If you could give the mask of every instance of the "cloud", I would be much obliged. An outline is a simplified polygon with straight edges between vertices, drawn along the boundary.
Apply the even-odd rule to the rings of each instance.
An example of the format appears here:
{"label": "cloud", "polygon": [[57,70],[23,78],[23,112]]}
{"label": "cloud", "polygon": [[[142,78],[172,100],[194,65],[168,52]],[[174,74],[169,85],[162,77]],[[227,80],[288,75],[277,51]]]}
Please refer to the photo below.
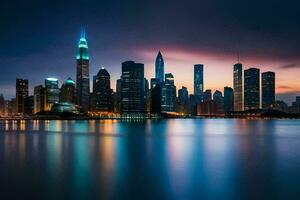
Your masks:
{"label": "cloud", "polygon": [[287,64],[279,67],[279,68],[284,69],[291,69],[300,68],[300,65],[296,63],[289,63],[291,64]]}

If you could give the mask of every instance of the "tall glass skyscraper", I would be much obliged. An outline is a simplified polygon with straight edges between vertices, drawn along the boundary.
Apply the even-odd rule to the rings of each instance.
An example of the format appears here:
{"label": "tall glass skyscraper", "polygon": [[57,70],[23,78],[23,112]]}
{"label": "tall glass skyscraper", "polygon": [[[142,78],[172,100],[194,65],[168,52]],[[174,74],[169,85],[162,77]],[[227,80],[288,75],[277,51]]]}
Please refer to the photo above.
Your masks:
{"label": "tall glass skyscraper", "polygon": [[159,50],[157,57],[156,56],[155,67],[155,77],[159,82],[163,82],[164,80],[164,61],[161,53]]}
{"label": "tall glass skyscraper", "polygon": [[203,79],[203,64],[197,64],[195,65],[194,66],[194,95],[202,95],[204,90]]}
{"label": "tall glass skyscraper", "polygon": [[244,71],[244,109],[247,110],[259,109],[260,107],[260,70],[256,68],[250,68]]}
{"label": "tall glass skyscraper", "polygon": [[44,110],[46,111],[50,111],[52,107],[55,103],[59,103],[59,92],[60,94],[58,83],[58,79],[54,78],[47,78],[45,81],[45,100],[44,104],[45,108]]}
{"label": "tall glass skyscraper", "polygon": [[224,110],[225,112],[229,112],[233,111],[233,106],[234,102],[233,104],[234,95],[233,95],[234,93],[232,88],[230,87],[224,87]]}
{"label": "tall glass skyscraper", "polygon": [[77,67],[76,86],[77,104],[82,107],[83,111],[87,112],[89,109],[89,97],[90,93],[89,72],[89,61],[88,46],[84,31],[82,31],[80,41],[79,39],[78,48],[76,59],[77,59]]}
{"label": "tall glass skyscraper", "polygon": [[136,63],[132,61],[127,61],[122,63],[122,73],[121,80],[122,78],[121,88],[122,86],[121,93],[121,114],[125,115],[128,114],[138,114],[145,113],[145,103],[144,94],[145,90],[144,73],[144,64],[138,63]]}
{"label": "tall glass skyscraper", "polygon": [[234,111],[243,111],[243,71],[242,64],[240,63],[238,63],[233,66],[233,81],[234,99]]}
{"label": "tall glass skyscraper", "polygon": [[275,73],[273,72],[266,72],[262,73],[262,108],[265,109],[269,109],[275,102]]}
{"label": "tall glass skyscraper", "polygon": [[44,111],[45,105],[45,87],[44,89],[43,85],[39,85],[35,87],[34,88],[34,114],[35,114],[39,112]]}
{"label": "tall glass skyscraper", "polygon": [[175,111],[176,99],[176,87],[174,84],[174,77],[171,73],[167,73],[166,75],[165,73],[165,81],[163,85],[162,83],[161,96],[161,112],[173,112]]}
{"label": "tall glass skyscraper", "polygon": [[16,113],[24,114],[24,101],[28,96],[28,80],[24,79],[16,79]]}
{"label": "tall glass skyscraper", "polygon": [[112,90],[110,84],[110,75],[106,69],[105,68],[101,68],[97,74],[94,79],[93,90],[94,97],[95,99],[95,103],[94,107],[96,111],[105,112],[111,112],[112,110]]}

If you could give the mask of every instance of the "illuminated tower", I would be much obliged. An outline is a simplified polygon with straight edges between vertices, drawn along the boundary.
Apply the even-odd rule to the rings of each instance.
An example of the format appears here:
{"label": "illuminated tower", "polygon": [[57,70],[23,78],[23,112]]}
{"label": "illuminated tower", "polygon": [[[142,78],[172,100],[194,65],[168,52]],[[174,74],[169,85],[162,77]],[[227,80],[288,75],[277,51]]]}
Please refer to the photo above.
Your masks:
{"label": "illuminated tower", "polygon": [[77,61],[77,67],[76,86],[77,94],[76,92],[77,98],[77,104],[82,107],[82,109],[86,112],[88,111],[89,107],[89,96],[90,92],[89,77],[89,58],[87,41],[85,37],[85,33],[86,32],[82,31],[80,40],[79,41],[77,55],[76,57]]}
{"label": "illuminated tower", "polygon": [[240,63],[238,63],[233,66],[233,81],[234,99],[234,111],[243,111],[243,71],[242,64]]}
{"label": "illuminated tower", "polygon": [[203,79],[203,64],[195,64],[194,67],[194,95],[200,95],[204,92]]}
{"label": "illuminated tower", "polygon": [[271,108],[271,107],[275,102],[275,72],[265,72],[263,73],[262,74],[262,107],[263,109],[267,109]]}
{"label": "illuminated tower", "polygon": [[246,110],[250,110],[259,109],[260,107],[260,70],[256,68],[250,68],[244,71],[244,109]]}
{"label": "illuminated tower", "polygon": [[24,101],[28,96],[28,80],[24,79],[16,79],[16,112],[22,114],[24,113]]}
{"label": "illuminated tower", "polygon": [[163,82],[164,80],[164,61],[161,53],[160,50],[156,58],[155,67],[155,77],[159,82]]}

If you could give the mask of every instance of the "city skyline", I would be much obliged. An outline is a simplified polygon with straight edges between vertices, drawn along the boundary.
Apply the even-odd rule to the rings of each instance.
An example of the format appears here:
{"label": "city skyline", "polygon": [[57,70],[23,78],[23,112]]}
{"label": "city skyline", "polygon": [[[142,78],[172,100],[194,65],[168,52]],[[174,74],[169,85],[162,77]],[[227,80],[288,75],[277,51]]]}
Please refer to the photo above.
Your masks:
{"label": "city skyline", "polygon": [[[163,53],[165,65],[165,72],[174,74],[175,84],[179,89],[183,86],[188,88],[189,93],[193,93],[192,77],[194,64],[203,63],[205,67],[205,89],[222,90],[223,86],[232,86],[232,65],[237,62],[237,52],[245,69],[252,67],[259,68],[263,71],[275,71],[277,75],[276,85],[277,99],[283,99],[290,103],[300,90],[298,72],[299,74],[299,53],[298,25],[299,19],[294,16],[296,5],[279,5],[275,2],[268,1],[261,3],[254,1],[244,9],[246,5],[231,3],[230,6],[221,2],[190,2],[186,4],[186,11],[175,18],[182,5],[177,1],[173,1],[171,5],[163,1],[160,8],[148,1],[142,3],[124,1],[117,6],[106,2],[87,2],[82,7],[82,2],[76,1],[71,5],[62,2],[59,9],[53,4],[9,3],[10,12],[5,11],[1,14],[8,20],[2,20],[1,42],[6,48],[1,49],[0,64],[3,71],[0,76],[0,87],[6,98],[11,98],[15,95],[14,81],[18,77],[30,80],[30,94],[34,93],[32,87],[44,83],[40,78],[55,77],[59,79],[61,84],[69,77],[76,81],[74,67],[74,53],[77,49],[73,42],[78,40],[80,27],[86,27],[88,36],[90,55],[90,75],[95,75],[103,65],[111,75],[112,87],[115,91],[115,83],[121,72],[121,63],[127,60],[133,60],[145,64],[145,75],[147,79],[155,76],[154,61],[158,51]],[[194,9],[204,7],[203,12],[195,14]],[[30,5],[30,12],[21,13],[20,9],[26,9]],[[147,6],[147,12],[134,12]],[[245,13],[235,13],[231,10],[245,10]],[[80,11],[81,15],[74,20],[74,15]],[[277,11],[278,16],[270,18],[275,11]],[[109,16],[116,16],[112,20]],[[3,7],[9,6],[3,3]],[[37,18],[44,11],[43,15]],[[67,8],[68,12],[64,12]]]}

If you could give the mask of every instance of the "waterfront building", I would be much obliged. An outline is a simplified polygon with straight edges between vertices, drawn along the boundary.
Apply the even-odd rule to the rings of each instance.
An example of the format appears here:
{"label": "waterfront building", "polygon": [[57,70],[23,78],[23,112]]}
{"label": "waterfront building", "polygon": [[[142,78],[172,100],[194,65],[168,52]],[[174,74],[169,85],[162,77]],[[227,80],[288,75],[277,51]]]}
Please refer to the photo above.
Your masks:
{"label": "waterfront building", "polygon": [[215,113],[218,114],[224,114],[224,99],[221,91],[217,90],[216,90],[213,95],[213,100],[215,103],[216,108]]}
{"label": "waterfront building", "polygon": [[16,79],[16,113],[20,114],[24,114],[24,101],[28,96],[28,80],[24,79]]}
{"label": "waterfront building", "polygon": [[238,63],[233,66],[233,81],[234,99],[234,111],[243,111],[243,68],[241,63]]}
{"label": "waterfront building", "polygon": [[229,112],[233,111],[234,101],[234,93],[232,88],[230,87],[224,87],[224,112]]}
{"label": "waterfront building", "polygon": [[34,110],[34,96],[29,96],[25,98],[24,101],[24,113],[28,115],[33,115],[34,113],[33,114]]}
{"label": "waterfront building", "polygon": [[56,103],[59,103],[59,94],[60,92],[58,84],[58,79],[54,78],[47,78],[45,81],[45,93],[44,110],[47,111],[51,111],[51,107]]}
{"label": "waterfront building", "polygon": [[209,101],[212,100],[212,93],[210,89],[209,89],[205,90],[205,91],[203,95],[203,102]]}
{"label": "waterfront building", "polygon": [[203,69],[204,68],[203,64],[195,64],[194,67],[194,95],[200,95],[204,92]]}
{"label": "waterfront building", "polygon": [[167,73],[166,75],[165,73],[165,81],[163,85],[162,84],[161,95],[161,111],[164,112],[175,112],[176,98],[176,87],[174,84],[174,77],[171,73]]}
{"label": "waterfront building", "polygon": [[133,62],[135,61],[127,61],[122,63],[122,75],[121,77],[122,81],[121,86],[122,84],[121,95],[121,114],[124,115],[129,115],[144,114],[145,112],[144,89],[145,89],[144,82],[144,64],[138,63]]}
{"label": "waterfront building", "polygon": [[115,109],[117,113],[120,113],[121,111],[121,100],[122,84],[122,80],[121,78],[117,80],[116,83],[116,96]]}
{"label": "waterfront building", "polygon": [[87,112],[89,109],[89,101],[90,89],[89,68],[89,59],[88,46],[84,31],[83,31],[81,35],[81,37],[78,44],[78,49],[76,57],[77,63],[76,87],[76,90],[77,104],[82,107],[83,111]]}
{"label": "waterfront building", "polygon": [[259,109],[260,107],[260,70],[256,68],[250,68],[244,71],[244,109],[247,110]]}
{"label": "waterfront building", "polygon": [[62,86],[61,88],[60,97],[60,102],[63,103],[67,103],[74,104],[76,103],[75,98],[75,82],[70,78],[68,78]]}
{"label": "waterfront building", "polygon": [[189,106],[188,108],[189,102],[189,96],[188,91],[186,87],[182,86],[182,88],[178,90],[178,101],[176,107],[177,112],[182,113],[188,114],[189,112]]}
{"label": "waterfront building", "polygon": [[39,112],[44,111],[45,105],[45,87],[44,89],[43,85],[39,85],[35,87],[34,88],[34,114],[35,114]]}
{"label": "waterfront building", "polygon": [[268,109],[272,107],[275,102],[275,73],[273,72],[265,72],[263,73],[262,74],[262,108],[264,109]]}
{"label": "waterfront building", "polygon": [[207,100],[209,101],[202,102],[198,104],[197,105],[197,115],[206,115],[210,116],[208,115],[213,115],[217,114],[217,109],[216,102],[213,100]]}
{"label": "waterfront building", "polygon": [[106,69],[102,67],[99,71],[95,77],[94,75],[93,94],[95,99],[95,103],[94,107],[95,111],[106,112],[111,112],[112,110],[112,102],[113,104],[112,97],[112,90],[110,84],[110,75]]}
{"label": "waterfront building", "polygon": [[0,94],[0,116],[4,116],[5,114],[5,100],[3,94]]}

